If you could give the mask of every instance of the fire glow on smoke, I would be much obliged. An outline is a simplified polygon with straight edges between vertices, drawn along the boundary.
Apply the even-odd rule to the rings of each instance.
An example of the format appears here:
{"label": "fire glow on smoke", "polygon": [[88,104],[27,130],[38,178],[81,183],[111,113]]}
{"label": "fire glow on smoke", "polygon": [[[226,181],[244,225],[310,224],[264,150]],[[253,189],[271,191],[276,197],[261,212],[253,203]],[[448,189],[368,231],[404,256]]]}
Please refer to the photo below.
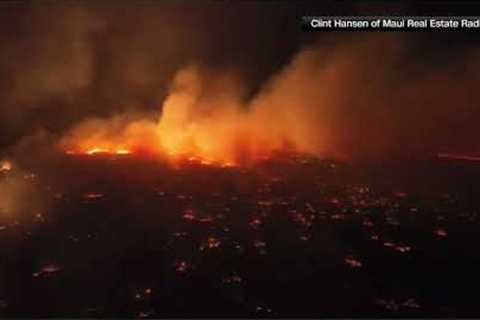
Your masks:
{"label": "fire glow on smoke", "polygon": [[[260,95],[246,105],[242,99],[242,87],[235,77],[228,75],[212,75],[195,67],[180,70],[174,80],[170,92],[159,111],[160,115],[150,116],[146,115],[136,116],[129,114],[118,115],[108,119],[93,118],[80,123],[71,129],[59,142],[59,147],[68,154],[100,155],[105,154],[112,155],[145,154],[159,156],[177,163],[181,161],[196,161],[206,165],[215,165],[228,166],[248,163],[268,157],[273,152],[287,148],[306,153],[314,153],[322,137],[309,132],[308,115],[299,108],[281,111],[283,103],[276,103],[280,98],[274,94]],[[284,87],[282,80],[275,86]],[[274,111],[271,106],[277,106],[278,110]]]}
{"label": "fire glow on smoke", "polygon": [[[472,140],[474,130],[464,124],[466,118],[474,119],[471,94],[478,75],[478,59],[474,56],[465,58],[465,74],[459,75],[449,69],[426,73],[419,69],[419,77],[409,81],[391,82],[395,79],[406,79],[397,64],[403,57],[405,43],[394,37],[369,36],[357,41],[330,46],[318,44],[302,49],[261,87],[253,97],[247,94],[248,83],[234,72],[195,66],[190,66],[180,69],[173,79],[167,96],[153,113],[128,112],[108,118],[91,118],[76,124],[58,142],[62,151],[73,154],[154,155],[175,162],[192,158],[211,164],[247,164],[266,157],[277,151],[287,149],[301,153],[340,159],[397,159],[414,155],[421,157],[435,155],[439,152],[472,155],[479,153],[477,142]],[[466,127],[465,132],[452,136],[451,129],[456,127]],[[380,56],[384,60],[381,66],[377,63]]]}

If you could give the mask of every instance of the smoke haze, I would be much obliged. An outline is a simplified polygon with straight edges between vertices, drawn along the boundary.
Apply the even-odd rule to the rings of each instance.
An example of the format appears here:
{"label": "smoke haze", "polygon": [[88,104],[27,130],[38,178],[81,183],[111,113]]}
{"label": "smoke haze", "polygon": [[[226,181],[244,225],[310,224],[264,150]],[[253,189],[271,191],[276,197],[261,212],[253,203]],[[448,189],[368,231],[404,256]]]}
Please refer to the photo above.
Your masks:
{"label": "smoke haze", "polygon": [[[247,161],[285,146],[324,157],[334,157],[351,160],[385,160],[426,157],[440,153],[479,154],[477,121],[479,117],[477,81],[479,72],[478,41],[461,37],[449,47],[446,43],[453,35],[414,34],[408,33],[373,34],[353,33],[308,34],[300,32],[297,16],[286,14],[288,7],[271,8],[253,4],[197,6],[184,4],[157,4],[140,2],[136,5],[54,5],[4,4],[0,62],[2,91],[0,117],[2,135],[1,146],[28,149],[28,141],[39,132],[63,150],[86,150],[98,147],[118,149],[124,148],[165,153],[192,153],[209,159],[227,161]],[[243,22],[246,16],[251,18],[247,27]]]}

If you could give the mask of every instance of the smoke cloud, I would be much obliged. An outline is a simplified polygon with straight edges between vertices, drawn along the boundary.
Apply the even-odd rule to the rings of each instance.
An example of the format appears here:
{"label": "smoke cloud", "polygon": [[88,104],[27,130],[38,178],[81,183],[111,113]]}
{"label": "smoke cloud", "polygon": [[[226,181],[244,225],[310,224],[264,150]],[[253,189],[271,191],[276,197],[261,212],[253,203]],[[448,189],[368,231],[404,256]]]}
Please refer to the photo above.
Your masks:
{"label": "smoke cloud", "polygon": [[[453,35],[441,37],[428,34],[386,34],[338,33],[325,35],[301,34],[296,18],[285,15],[283,11],[264,11],[249,5],[233,8],[225,6],[154,5],[145,3],[133,9],[127,5],[11,6],[1,14],[9,27],[3,30],[0,58],[2,96],[0,114],[2,136],[0,144],[13,147],[39,131],[63,151],[84,152],[94,148],[141,151],[172,155],[185,153],[223,162],[247,162],[281,148],[290,148],[324,157],[358,160],[388,161],[398,159],[427,157],[439,153],[479,154],[477,121],[480,115],[476,102],[480,98],[475,86],[479,76],[479,53],[475,41],[449,48],[442,42]],[[296,29],[288,47],[278,48],[278,34],[286,20]],[[247,33],[241,17],[252,15],[253,26],[259,25],[268,16],[273,23],[258,29],[258,40]],[[235,19],[232,12],[237,12],[240,18]]]}

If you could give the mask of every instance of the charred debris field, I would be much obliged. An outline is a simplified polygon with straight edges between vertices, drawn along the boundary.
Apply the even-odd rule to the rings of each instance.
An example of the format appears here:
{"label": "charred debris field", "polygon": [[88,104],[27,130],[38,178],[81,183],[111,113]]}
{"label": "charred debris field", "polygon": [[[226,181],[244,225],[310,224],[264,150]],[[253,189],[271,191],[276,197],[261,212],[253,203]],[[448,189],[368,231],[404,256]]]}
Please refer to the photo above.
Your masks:
{"label": "charred debris field", "polygon": [[[65,155],[44,175],[35,172],[23,173],[21,179],[48,200],[48,205],[41,208],[27,205],[25,211],[3,219],[0,229],[0,316],[15,317],[244,317],[473,316],[477,311],[475,289],[480,285],[477,265],[479,261],[478,189],[479,165],[473,162],[435,159],[423,165],[379,170],[289,153],[270,158],[248,167],[206,165],[192,158],[176,167],[130,155]],[[15,176],[15,167],[4,167],[0,173],[0,179],[5,182]]]}

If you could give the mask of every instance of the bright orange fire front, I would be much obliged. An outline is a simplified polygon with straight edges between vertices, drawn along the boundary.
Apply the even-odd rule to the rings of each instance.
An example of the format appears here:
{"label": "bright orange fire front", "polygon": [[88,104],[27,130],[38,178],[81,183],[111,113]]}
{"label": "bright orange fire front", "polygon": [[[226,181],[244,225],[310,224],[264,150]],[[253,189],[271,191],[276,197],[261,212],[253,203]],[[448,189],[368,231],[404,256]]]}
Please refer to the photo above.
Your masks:
{"label": "bright orange fire front", "polygon": [[98,147],[93,147],[95,148],[75,151],[77,150],[66,150],[65,153],[71,155],[81,154],[92,155],[106,154],[107,155],[127,155],[132,153],[130,150],[126,149],[113,149]]}
{"label": "bright orange fire front", "polygon": [[59,144],[62,150],[70,154],[107,155],[149,154],[163,158],[175,165],[186,163],[198,163],[204,165],[228,166],[251,163],[270,156],[274,152],[288,148],[304,153],[317,153],[317,144],[323,141],[321,136],[311,130],[304,129],[318,125],[308,113],[293,113],[294,109],[284,106],[284,100],[297,104],[295,99],[265,96],[252,100],[248,106],[242,101],[241,87],[234,81],[226,77],[204,76],[196,68],[187,68],[179,72],[174,80],[171,90],[161,107],[161,116],[122,114],[109,119],[90,119],[75,126],[62,138]]}
{"label": "bright orange fire front", "polygon": [[93,148],[91,149],[86,151],[85,153],[89,155],[102,154],[109,154],[126,155],[132,153],[127,149],[116,149],[100,148],[96,147],[98,148]]}

